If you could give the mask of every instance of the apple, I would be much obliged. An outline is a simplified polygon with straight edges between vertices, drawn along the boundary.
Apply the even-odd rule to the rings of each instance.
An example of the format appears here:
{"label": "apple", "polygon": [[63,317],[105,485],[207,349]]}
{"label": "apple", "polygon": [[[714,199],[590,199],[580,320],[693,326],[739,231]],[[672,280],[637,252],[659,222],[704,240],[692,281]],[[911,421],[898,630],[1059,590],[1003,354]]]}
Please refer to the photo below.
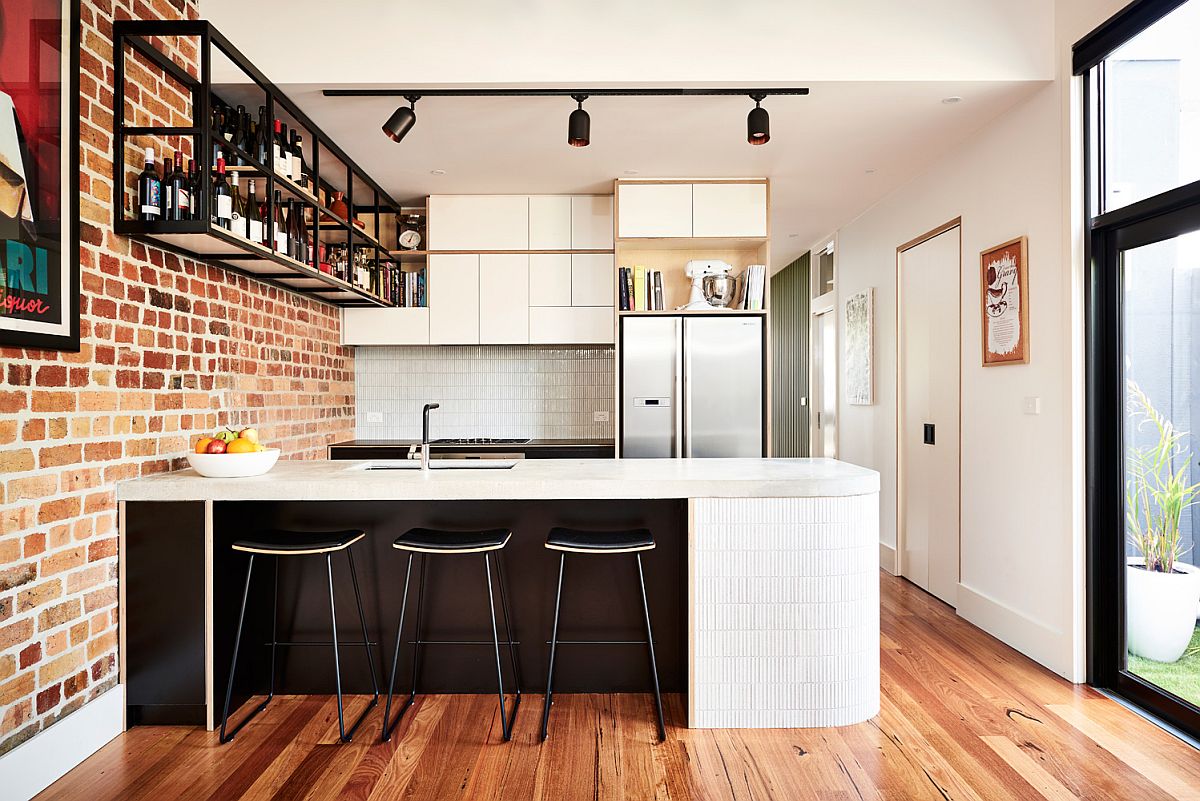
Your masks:
{"label": "apple", "polygon": [[227,443],[222,439],[214,439],[208,444],[206,452],[210,454],[218,454],[225,453],[227,449]]}
{"label": "apple", "polygon": [[248,427],[241,430],[239,434],[239,438],[248,440],[253,443],[259,443],[259,433],[257,429]]}
{"label": "apple", "polygon": [[229,429],[223,429],[215,434],[214,438],[218,439],[227,444],[237,438],[237,434]]}

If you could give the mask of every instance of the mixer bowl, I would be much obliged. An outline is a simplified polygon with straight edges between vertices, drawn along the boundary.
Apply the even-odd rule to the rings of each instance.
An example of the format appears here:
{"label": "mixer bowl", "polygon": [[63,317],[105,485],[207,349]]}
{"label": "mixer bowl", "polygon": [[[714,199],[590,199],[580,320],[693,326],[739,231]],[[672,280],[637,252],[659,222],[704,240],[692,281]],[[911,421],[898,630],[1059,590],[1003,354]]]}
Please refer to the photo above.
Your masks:
{"label": "mixer bowl", "polygon": [[708,275],[703,277],[702,282],[703,295],[710,306],[717,308],[725,308],[730,306],[734,299],[736,292],[737,278],[727,275]]}

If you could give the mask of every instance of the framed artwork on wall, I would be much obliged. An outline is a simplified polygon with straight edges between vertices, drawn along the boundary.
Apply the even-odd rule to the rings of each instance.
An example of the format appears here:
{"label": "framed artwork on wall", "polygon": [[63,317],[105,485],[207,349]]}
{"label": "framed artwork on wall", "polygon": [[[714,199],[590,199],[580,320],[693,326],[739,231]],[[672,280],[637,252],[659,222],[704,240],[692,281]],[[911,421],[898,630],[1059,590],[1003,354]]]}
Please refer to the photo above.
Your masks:
{"label": "framed artwork on wall", "polygon": [[874,288],[868,288],[853,295],[846,301],[845,310],[846,341],[845,346],[845,377],[847,402],[852,405],[873,405],[873,328]]}
{"label": "framed artwork on wall", "polygon": [[1006,364],[1024,364],[1029,362],[1029,307],[1027,257],[1027,237],[1021,236],[981,252],[981,285],[982,363],[984,367]]}
{"label": "framed artwork on wall", "polygon": [[79,221],[78,217],[79,67],[79,0],[5,0],[0,7],[0,345],[74,351],[79,349]]}

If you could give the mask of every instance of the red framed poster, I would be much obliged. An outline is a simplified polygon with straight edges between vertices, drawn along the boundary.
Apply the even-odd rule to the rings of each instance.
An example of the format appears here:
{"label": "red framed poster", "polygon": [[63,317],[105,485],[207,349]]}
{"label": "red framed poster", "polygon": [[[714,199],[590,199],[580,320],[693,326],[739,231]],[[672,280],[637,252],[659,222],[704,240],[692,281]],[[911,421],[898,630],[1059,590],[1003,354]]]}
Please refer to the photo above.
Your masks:
{"label": "red framed poster", "polygon": [[79,0],[4,0],[0,7],[0,345],[63,350],[79,350],[78,102]]}

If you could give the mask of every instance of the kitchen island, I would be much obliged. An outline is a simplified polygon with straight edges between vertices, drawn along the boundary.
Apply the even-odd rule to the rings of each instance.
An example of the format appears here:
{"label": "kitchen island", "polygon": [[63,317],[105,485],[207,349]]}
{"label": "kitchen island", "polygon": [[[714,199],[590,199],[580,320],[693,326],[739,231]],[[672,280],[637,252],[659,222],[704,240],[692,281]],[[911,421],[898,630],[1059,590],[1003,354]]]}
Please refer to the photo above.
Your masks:
{"label": "kitchen island", "polygon": [[[227,671],[246,561],[228,545],[260,527],[303,529],[362,527],[369,535],[356,548],[368,624],[379,670],[390,652],[404,575],[404,556],[391,548],[391,540],[410,527],[472,528],[506,526],[514,533],[503,554],[526,690],[537,691],[543,684],[558,555],[543,549],[546,532],[554,524],[582,528],[647,527],[659,546],[646,557],[647,588],[664,691],[685,692],[689,727],[785,727],[845,725],[867,720],[879,709],[878,542],[878,473],[827,459],[710,459],[598,460],[529,460],[424,472],[396,462],[281,462],[265,476],[234,479],[203,478],[189,470],[127,481],[117,487],[121,511],[122,671],[129,723],[202,723],[212,728]],[[571,639],[628,639],[640,629],[635,566],[615,557],[572,559],[563,602],[564,628]],[[425,637],[471,639],[488,625],[481,567],[465,555],[431,561]],[[564,649],[556,674],[556,691],[643,692],[649,687],[644,649],[616,647]],[[281,639],[320,639],[329,617],[323,560],[289,560],[279,578]],[[489,692],[495,677],[488,649],[430,648],[421,673],[422,692]],[[293,648],[285,655],[276,692],[330,693],[332,668],[325,648]],[[253,590],[247,643],[269,639],[270,580]],[[249,650],[237,687],[242,698],[266,688],[266,650]],[[343,645],[344,682],[351,693],[369,691],[369,675],[361,650]],[[354,615],[341,613],[347,640],[354,639]],[[339,599],[351,603],[348,576]]]}

